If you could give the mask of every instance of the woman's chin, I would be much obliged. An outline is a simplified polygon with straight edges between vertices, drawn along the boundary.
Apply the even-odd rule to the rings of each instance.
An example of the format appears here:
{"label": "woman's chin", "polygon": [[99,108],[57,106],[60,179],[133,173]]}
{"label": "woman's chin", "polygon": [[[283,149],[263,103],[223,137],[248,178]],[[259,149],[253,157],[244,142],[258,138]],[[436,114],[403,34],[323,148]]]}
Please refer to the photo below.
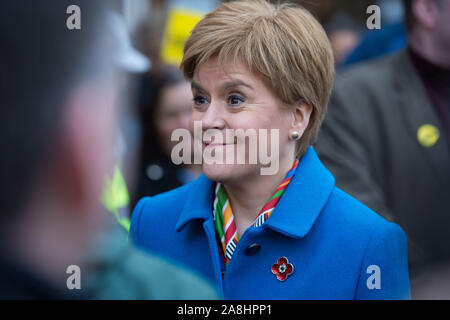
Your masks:
{"label": "woman's chin", "polygon": [[211,164],[203,163],[203,171],[206,177],[211,180],[214,181],[222,182],[227,180],[231,178],[233,173],[233,165],[219,164]]}
{"label": "woman's chin", "polygon": [[247,176],[252,175],[256,173],[260,172],[256,170],[255,165],[233,164],[209,164],[203,163],[203,171],[206,177],[211,180],[220,182],[225,183],[229,181],[238,181],[245,178]]}

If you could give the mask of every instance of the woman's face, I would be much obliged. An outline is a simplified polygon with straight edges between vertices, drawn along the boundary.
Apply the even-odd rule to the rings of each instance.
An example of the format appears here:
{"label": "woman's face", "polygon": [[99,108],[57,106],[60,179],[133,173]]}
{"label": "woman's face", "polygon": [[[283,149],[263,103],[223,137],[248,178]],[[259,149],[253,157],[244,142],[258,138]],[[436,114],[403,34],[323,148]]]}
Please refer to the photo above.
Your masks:
{"label": "woman's face", "polygon": [[172,149],[178,142],[171,141],[172,132],[177,129],[189,129],[189,122],[192,110],[192,95],[189,83],[187,82],[183,82],[179,84],[166,87],[162,90],[155,120],[155,124],[158,136],[161,140],[160,142],[167,156],[170,156]]}
{"label": "woman's face", "polygon": [[[271,89],[269,89],[259,77],[252,73],[248,69],[242,62],[234,63],[227,63],[221,67],[215,57],[196,68],[192,83],[192,90],[194,98],[193,111],[191,121],[191,131],[194,127],[194,121],[201,121],[203,134],[209,129],[215,129],[221,132],[223,139],[223,144],[214,144],[214,139],[205,143],[204,134],[203,141],[195,141],[202,144],[204,152],[223,152],[225,160],[227,154],[237,155],[237,145],[245,140],[246,164],[235,164],[238,160],[231,164],[210,164],[203,162],[203,171],[209,179],[223,183],[239,181],[246,178],[251,178],[261,174],[261,165],[258,159],[258,164],[248,164],[248,153],[250,148],[249,139],[237,141],[226,141],[226,129],[233,129],[255,129],[259,135],[262,129],[279,129],[279,138],[275,142],[278,146],[278,156],[281,169],[286,162],[289,169],[295,159],[295,141],[289,141],[289,131],[293,126],[295,119],[295,112],[284,107],[282,102]],[[268,152],[276,149],[270,141],[270,134],[271,130],[267,130]],[[260,138],[257,144],[260,148]]]}

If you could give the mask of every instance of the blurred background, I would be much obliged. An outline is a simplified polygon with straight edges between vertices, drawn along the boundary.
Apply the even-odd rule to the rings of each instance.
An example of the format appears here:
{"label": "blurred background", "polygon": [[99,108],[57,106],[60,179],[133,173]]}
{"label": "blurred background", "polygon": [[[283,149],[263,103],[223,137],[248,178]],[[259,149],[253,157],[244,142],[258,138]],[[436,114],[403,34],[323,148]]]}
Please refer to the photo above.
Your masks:
{"label": "blurred background", "polygon": [[[154,61],[155,69],[158,69],[161,63],[168,62],[177,63],[175,50],[173,42],[179,41],[178,45],[182,48],[183,40],[183,35],[189,35],[189,30],[202,15],[213,10],[221,0],[199,0],[195,1],[183,0],[126,0],[122,11],[127,22],[128,29],[132,35],[133,43]],[[363,33],[372,31],[366,28],[367,17],[366,10],[370,5],[378,5],[381,10],[381,28],[403,21],[403,9],[402,2],[398,0],[381,0],[377,1],[363,0],[297,0],[292,1],[300,4],[312,12],[330,33],[331,38],[337,42],[335,47],[338,51],[339,61],[343,60],[356,44]],[[283,3],[287,1],[271,1]]]}

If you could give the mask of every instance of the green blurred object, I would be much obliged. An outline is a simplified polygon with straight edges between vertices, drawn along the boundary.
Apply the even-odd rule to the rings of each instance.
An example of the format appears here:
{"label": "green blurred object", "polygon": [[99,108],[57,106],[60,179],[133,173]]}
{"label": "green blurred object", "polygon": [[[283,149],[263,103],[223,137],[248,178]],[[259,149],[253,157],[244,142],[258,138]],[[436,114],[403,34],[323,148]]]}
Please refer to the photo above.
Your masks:
{"label": "green blurred object", "polygon": [[103,228],[97,233],[91,249],[86,252],[83,272],[84,276],[82,287],[83,293],[88,299],[97,300],[213,300],[222,299],[213,284],[202,276],[195,272],[173,264],[159,256],[143,251],[135,247],[131,242],[127,242],[128,235],[126,231],[116,223],[111,215],[107,214]]}
{"label": "green blurred object", "polygon": [[130,220],[128,216],[130,202],[128,189],[119,162],[115,167],[112,177],[106,177],[106,182],[101,201],[105,208],[114,215],[114,219],[110,214],[106,217],[104,227],[97,233],[92,248],[85,255],[86,266],[84,270],[87,275],[83,287],[84,293],[89,299],[100,300],[134,300],[138,299],[163,300],[214,300],[222,298],[215,288],[210,282],[194,272],[172,264],[162,258],[140,250],[127,240],[130,227]]}
{"label": "green blurred object", "polygon": [[115,217],[118,223],[129,233],[130,227],[130,220],[127,216],[126,213],[121,215],[120,212],[121,210],[127,212],[128,207],[130,202],[129,195],[125,180],[119,166],[118,164],[114,169],[113,178],[107,177],[106,180],[106,185],[102,197],[102,203],[108,211],[112,213]]}

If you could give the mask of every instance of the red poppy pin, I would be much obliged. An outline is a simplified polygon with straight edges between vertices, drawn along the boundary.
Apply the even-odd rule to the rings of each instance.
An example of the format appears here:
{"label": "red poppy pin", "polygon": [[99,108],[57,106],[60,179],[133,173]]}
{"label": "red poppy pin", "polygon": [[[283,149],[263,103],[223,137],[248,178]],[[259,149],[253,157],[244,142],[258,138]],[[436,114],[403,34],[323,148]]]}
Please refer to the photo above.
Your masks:
{"label": "red poppy pin", "polygon": [[285,281],[287,277],[293,273],[294,269],[293,265],[290,263],[286,257],[282,257],[278,259],[277,263],[273,264],[271,269],[272,273],[276,276],[279,281]]}

